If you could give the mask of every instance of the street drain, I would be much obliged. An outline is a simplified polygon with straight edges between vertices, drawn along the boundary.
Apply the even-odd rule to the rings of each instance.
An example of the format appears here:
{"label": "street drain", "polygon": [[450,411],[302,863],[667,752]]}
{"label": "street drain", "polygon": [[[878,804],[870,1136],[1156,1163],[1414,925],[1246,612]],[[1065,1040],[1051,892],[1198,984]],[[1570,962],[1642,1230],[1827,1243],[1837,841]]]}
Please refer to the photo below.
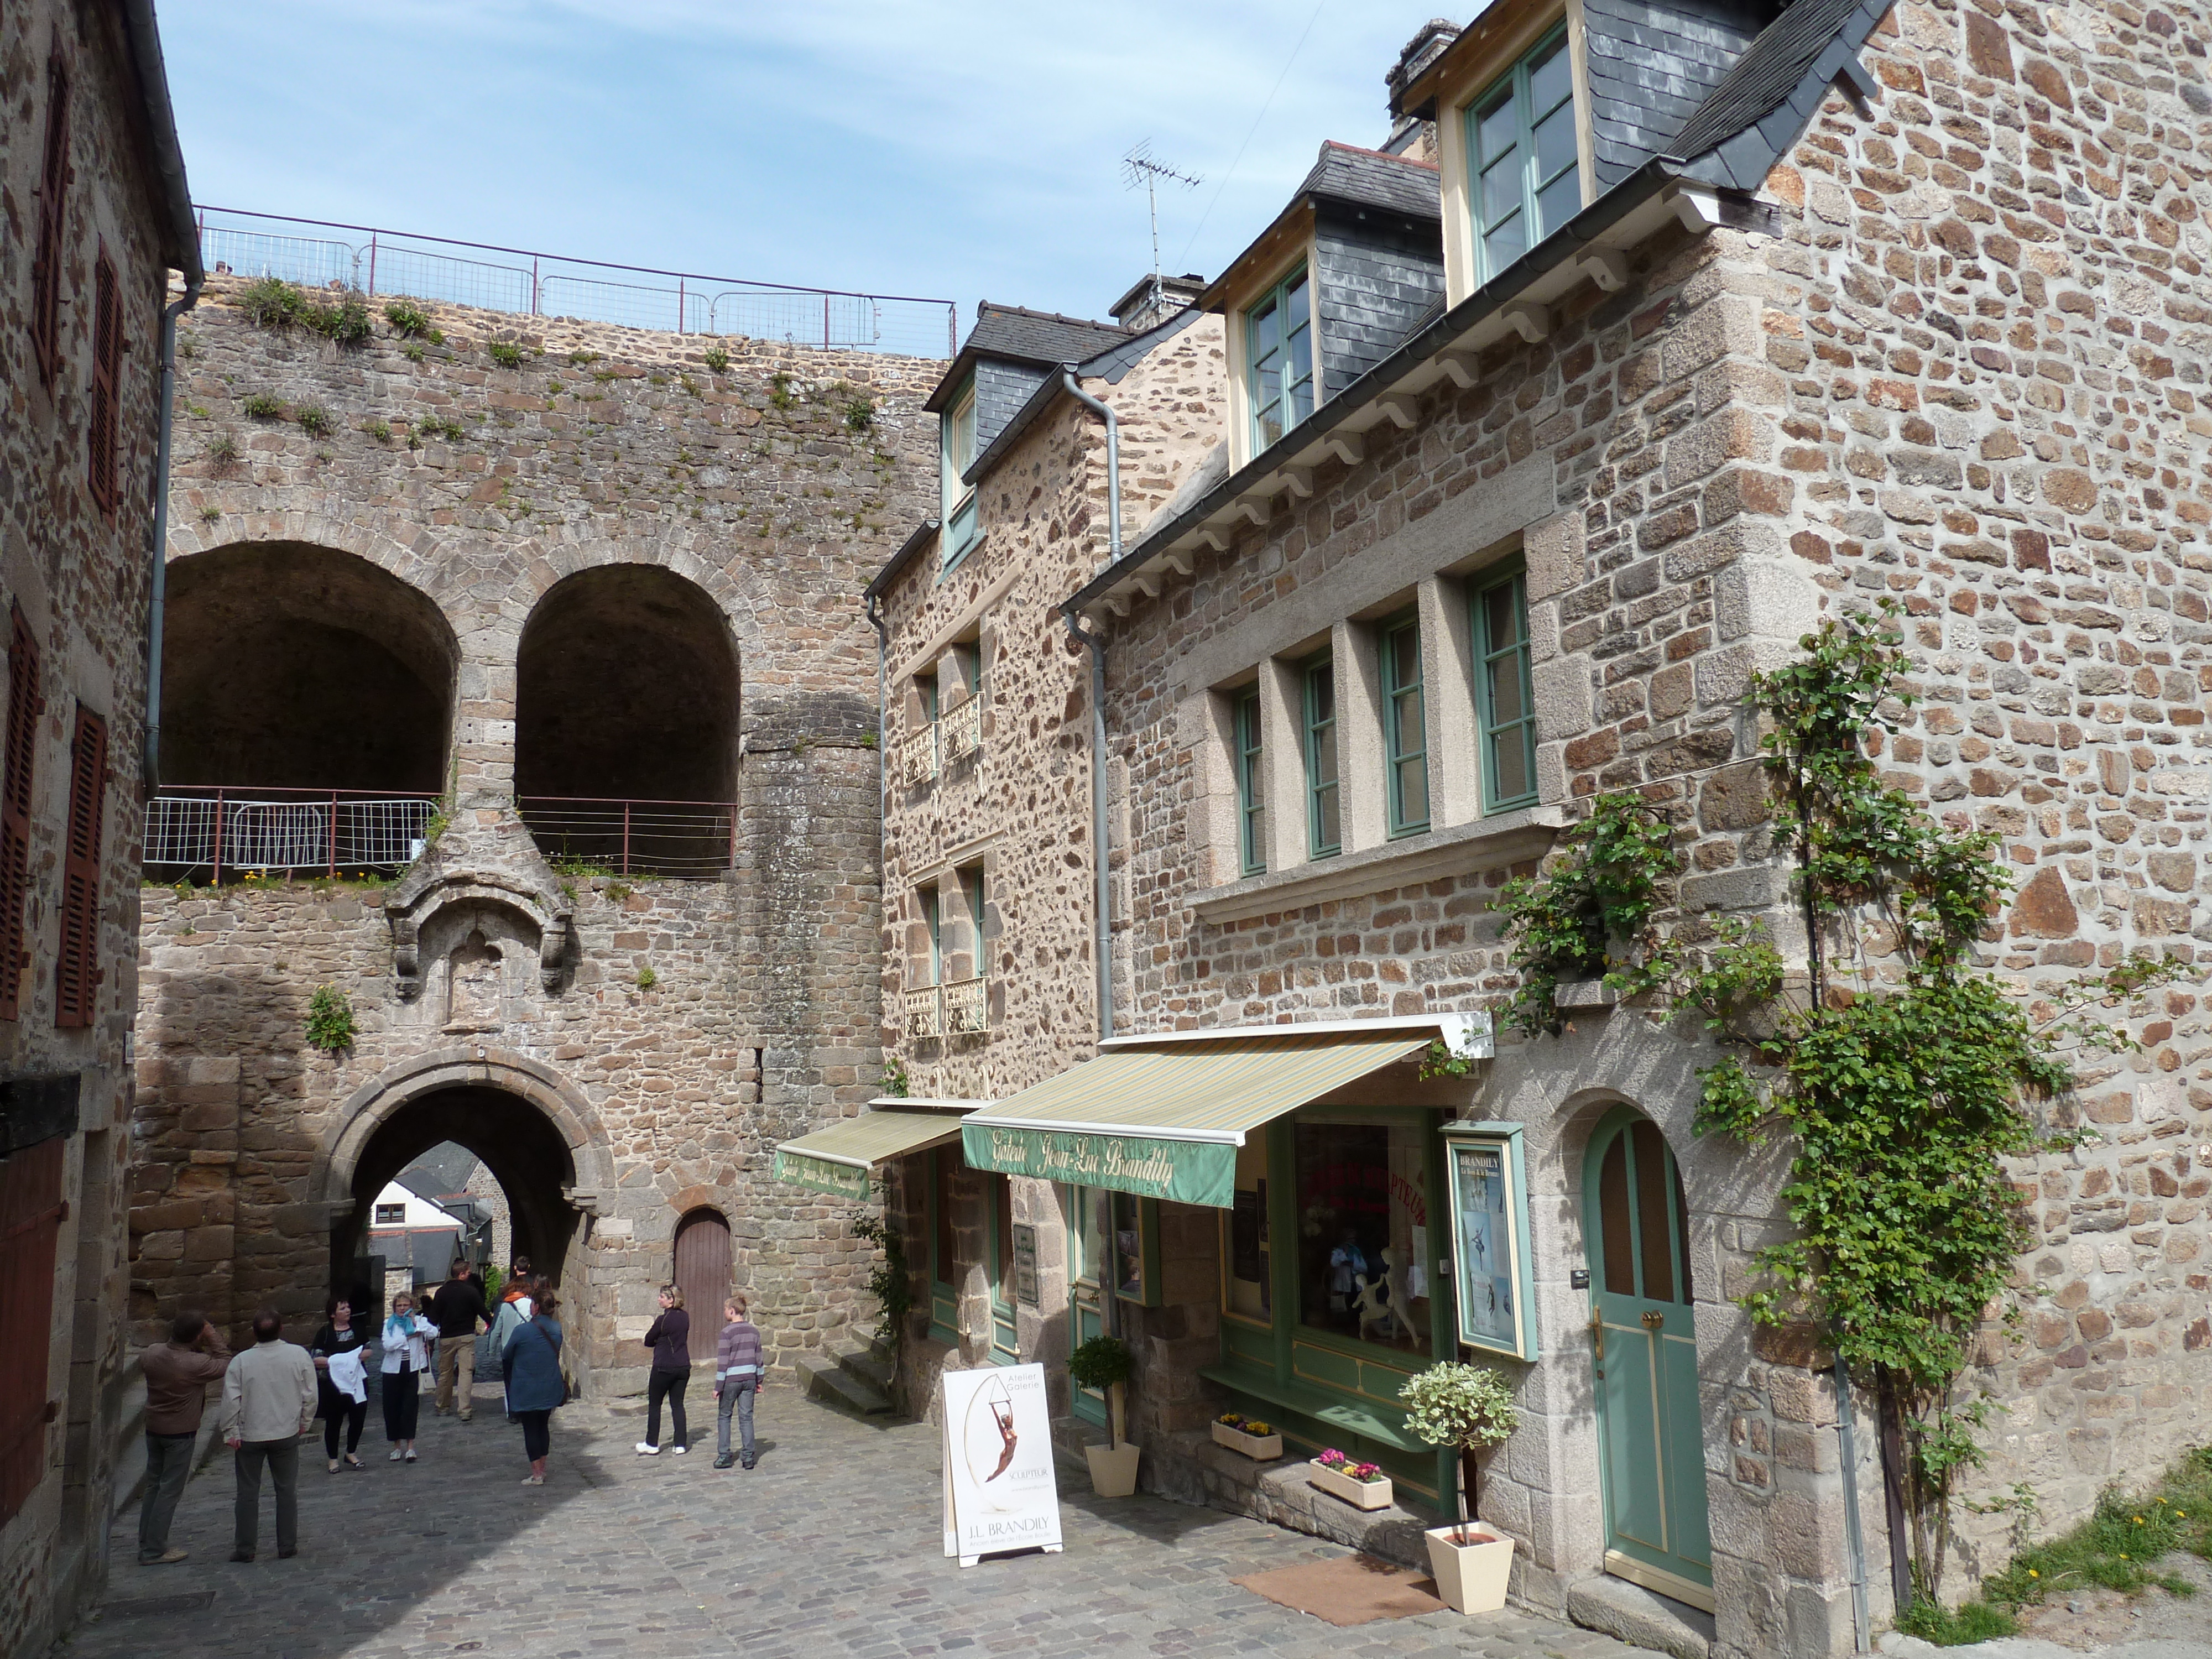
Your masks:
{"label": "street drain", "polygon": [[169,1617],[207,1609],[212,1605],[216,1592],[209,1591],[108,1601],[100,1610],[102,1620],[111,1620],[152,1617]]}

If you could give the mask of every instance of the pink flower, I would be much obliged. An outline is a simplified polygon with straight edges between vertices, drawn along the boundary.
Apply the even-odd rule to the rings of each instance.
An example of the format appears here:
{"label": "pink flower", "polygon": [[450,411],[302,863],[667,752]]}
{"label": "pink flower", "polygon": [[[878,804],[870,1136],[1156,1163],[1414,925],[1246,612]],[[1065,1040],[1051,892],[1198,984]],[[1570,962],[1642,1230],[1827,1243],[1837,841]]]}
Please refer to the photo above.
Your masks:
{"label": "pink flower", "polygon": [[1363,1462],[1352,1468],[1349,1472],[1352,1479],[1364,1482],[1371,1482],[1382,1478],[1382,1471],[1377,1464],[1371,1462]]}
{"label": "pink flower", "polygon": [[1332,1448],[1322,1451],[1315,1461],[1319,1466],[1334,1470],[1340,1468],[1348,1463],[1349,1460],[1341,1451]]}

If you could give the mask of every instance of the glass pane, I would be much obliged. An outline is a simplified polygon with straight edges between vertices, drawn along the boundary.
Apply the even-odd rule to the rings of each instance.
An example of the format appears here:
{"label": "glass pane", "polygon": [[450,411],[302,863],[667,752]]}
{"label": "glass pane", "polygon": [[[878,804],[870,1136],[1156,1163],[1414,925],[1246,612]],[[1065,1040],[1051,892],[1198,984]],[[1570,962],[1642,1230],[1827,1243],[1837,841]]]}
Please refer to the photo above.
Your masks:
{"label": "glass pane", "polygon": [[1111,1194],[1115,1284],[1118,1294],[1140,1299],[1144,1294],[1142,1243],[1139,1199],[1128,1194],[1115,1193]]}
{"label": "glass pane", "polygon": [[1572,219],[1582,209],[1579,173],[1571,169],[1540,192],[1538,198],[1538,236],[1548,235]]}
{"label": "glass pane", "polygon": [[1638,1121],[1631,1127],[1636,1169],[1637,1204],[1644,1298],[1654,1301],[1675,1301],[1673,1235],[1668,1201],[1674,1184],[1671,1157],[1658,1130],[1649,1121]]}
{"label": "glass pane", "polygon": [[1599,1181],[1602,1264],[1602,1287],[1607,1293],[1632,1297],[1635,1293],[1634,1263],[1626,1164],[1628,1139],[1625,1133],[1615,1136],[1604,1155]]}
{"label": "glass pane", "polygon": [[1540,123],[1534,130],[1534,147],[1537,167],[1536,176],[1540,181],[1552,179],[1564,169],[1571,168],[1577,160],[1577,141],[1571,106],[1563,106]]}
{"label": "glass pane", "polygon": [[1510,94],[1478,117],[1478,161],[1484,164],[1494,162],[1507,155],[1518,140],[1520,113],[1516,100]]}
{"label": "glass pane", "polygon": [[1255,365],[1268,361],[1280,343],[1280,324],[1277,307],[1271,302],[1265,311],[1255,314],[1252,327],[1252,356]]}
{"label": "glass pane", "polygon": [[1540,116],[1569,99],[1571,90],[1571,58],[1563,35],[1541,54],[1528,60],[1531,113]]}
{"label": "glass pane", "polygon": [[1429,816],[1425,758],[1417,757],[1398,763],[1400,828],[1425,824]]}
{"label": "glass pane", "polygon": [[1493,728],[1508,726],[1522,719],[1527,713],[1519,651],[1516,648],[1492,660],[1488,665],[1491,722]]}
{"label": "glass pane", "polygon": [[1522,218],[1517,214],[1503,226],[1486,237],[1484,242],[1487,274],[1493,275],[1501,271],[1518,259],[1525,250]]}
{"label": "glass pane", "polygon": [[1686,1204],[1677,1166],[1674,1182],[1675,1214],[1677,1220],[1677,1244],[1682,1267],[1682,1300],[1693,1303],[1695,1296],[1687,1225]]}
{"label": "glass pane", "polygon": [[1423,726],[1423,700],[1418,690],[1402,694],[1395,700],[1393,736],[1394,753],[1401,757],[1418,756],[1425,749]]}
{"label": "glass pane", "polygon": [[1285,355],[1287,362],[1286,379],[1291,386],[1298,389],[1295,397],[1309,412],[1310,408],[1311,349],[1311,333],[1310,329],[1301,327],[1290,339]]}
{"label": "glass pane", "polygon": [[1516,800],[1534,793],[1533,764],[1529,753],[1530,728],[1525,725],[1498,733],[1492,740],[1493,761],[1498,802]]}
{"label": "glass pane", "polygon": [[1294,334],[1305,326],[1309,317],[1309,295],[1305,276],[1302,273],[1293,280],[1285,294],[1281,307],[1287,319],[1285,325],[1289,332]]}
{"label": "glass pane", "polygon": [[1281,430],[1294,426],[1311,414],[1312,407],[1312,383],[1310,376],[1295,385],[1285,398],[1279,416]]}
{"label": "glass pane", "polygon": [[1316,799],[1316,818],[1315,844],[1317,848],[1333,849],[1340,845],[1341,838],[1337,792],[1333,783]]}
{"label": "glass pane", "polygon": [[1426,1240],[1425,1177],[1421,1135],[1412,1125],[1308,1122],[1301,1118],[1293,1126],[1297,1180],[1299,1321],[1303,1325],[1390,1347],[1425,1352],[1429,1346],[1429,1286],[1415,1234]]}
{"label": "glass pane", "polygon": [[1520,601],[1520,582],[1511,580],[1486,591],[1483,596],[1486,633],[1484,643],[1485,653],[1493,653],[1519,641],[1522,635],[1522,608]]}
{"label": "glass pane", "polygon": [[957,409],[953,420],[953,459],[956,472],[964,472],[975,459],[975,406],[972,396]]}
{"label": "glass pane", "polygon": [[1267,1135],[1263,1132],[1248,1136],[1246,1144],[1237,1149],[1232,1207],[1226,1218],[1227,1311],[1264,1320],[1271,1311],[1270,1242],[1267,1218]]}
{"label": "glass pane", "polygon": [[1509,150],[1504,157],[1484,171],[1481,182],[1481,217],[1485,227],[1495,226],[1520,210],[1522,203],[1522,172],[1517,150]]}
{"label": "glass pane", "polygon": [[1334,719],[1333,664],[1323,663],[1310,670],[1308,676],[1309,724],[1317,726],[1324,725]]}

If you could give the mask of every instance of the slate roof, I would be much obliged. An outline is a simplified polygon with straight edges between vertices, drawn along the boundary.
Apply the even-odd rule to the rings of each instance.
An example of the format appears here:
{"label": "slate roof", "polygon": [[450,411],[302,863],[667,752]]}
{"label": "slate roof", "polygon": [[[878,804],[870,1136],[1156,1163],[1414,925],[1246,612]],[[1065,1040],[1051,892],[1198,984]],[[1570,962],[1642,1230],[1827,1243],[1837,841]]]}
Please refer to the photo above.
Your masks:
{"label": "slate roof", "polygon": [[1116,325],[1000,305],[986,301],[979,302],[976,321],[961,350],[923,407],[930,412],[940,412],[972,372],[978,359],[993,358],[1034,365],[1077,364],[1132,337],[1130,331]]}
{"label": "slate roof", "polygon": [[1441,220],[1439,173],[1434,165],[1327,140],[1322,144],[1316,163],[1300,186],[1294,201],[1310,197],[1362,208],[1375,208],[1413,217]]}
{"label": "slate roof", "polygon": [[1886,0],[1799,0],[1765,28],[1724,75],[1665,147],[1666,156],[1689,164],[1712,156],[1713,165],[1689,167],[1692,175],[1743,189],[1757,189],[1772,164],[1802,132],[1838,73],[1868,82],[1856,56],[1888,8]]}

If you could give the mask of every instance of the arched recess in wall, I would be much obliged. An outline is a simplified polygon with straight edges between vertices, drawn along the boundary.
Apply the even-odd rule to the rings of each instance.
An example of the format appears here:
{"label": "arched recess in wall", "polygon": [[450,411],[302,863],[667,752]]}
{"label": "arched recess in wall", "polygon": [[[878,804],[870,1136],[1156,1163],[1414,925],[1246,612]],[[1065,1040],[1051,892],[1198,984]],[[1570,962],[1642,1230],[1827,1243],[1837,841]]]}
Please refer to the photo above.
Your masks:
{"label": "arched recess in wall", "polygon": [[442,793],[459,650],[453,632],[436,605],[422,592],[355,554],[303,543],[258,543],[219,548],[173,560],[168,567],[161,686],[161,781],[165,785],[360,791],[415,794]]}
{"label": "arched recess in wall", "polygon": [[740,667],[727,623],[711,597],[687,579],[655,565],[611,565],[578,572],[556,583],[537,602],[521,635],[517,663],[515,788],[525,819],[549,858],[579,860],[635,873],[708,875],[727,866],[734,828],[726,805],[736,799]]}

